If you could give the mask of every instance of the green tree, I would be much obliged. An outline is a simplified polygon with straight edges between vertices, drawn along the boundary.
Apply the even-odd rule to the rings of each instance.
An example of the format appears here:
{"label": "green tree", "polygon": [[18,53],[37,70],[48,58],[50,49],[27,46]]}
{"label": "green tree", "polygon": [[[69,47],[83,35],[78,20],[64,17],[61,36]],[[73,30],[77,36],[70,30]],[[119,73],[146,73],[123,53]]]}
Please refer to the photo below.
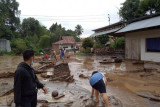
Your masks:
{"label": "green tree", "polygon": [[80,38],[80,36],[83,32],[83,30],[82,26],[78,24],[75,28],[75,31],[78,37]]}
{"label": "green tree", "polygon": [[123,18],[123,20],[129,21],[130,20],[134,20],[132,19],[136,18],[140,17],[144,15],[144,12],[143,14],[139,8],[140,0],[126,0],[122,5],[121,9],[120,7],[119,15]]}
{"label": "green tree", "polygon": [[22,32],[25,38],[27,35],[34,36],[35,34],[39,37],[43,35],[43,31],[45,28],[44,27],[40,25],[39,21],[35,19],[30,17],[31,18],[27,18],[23,20],[22,25]]}
{"label": "green tree", "polygon": [[12,41],[11,43],[12,51],[15,53],[19,55],[20,54],[27,48],[25,41],[22,39],[18,38],[18,39]]}
{"label": "green tree", "polygon": [[94,44],[93,40],[91,38],[87,38],[83,40],[82,47],[86,49],[87,47],[92,48]]}
{"label": "green tree", "polygon": [[105,44],[109,41],[109,36],[107,35],[101,35],[97,37],[98,41],[102,44],[104,45]]}
{"label": "green tree", "polygon": [[20,22],[20,20],[18,16],[19,16],[20,12],[18,9],[19,5],[17,1],[16,3],[16,0],[0,0],[0,38],[10,39],[8,40],[10,40],[14,38],[14,35],[18,30]]}
{"label": "green tree", "polygon": [[149,14],[149,15],[160,12],[160,0],[142,0],[140,3],[140,8],[145,14]]}
{"label": "green tree", "polygon": [[39,46],[44,49],[45,48],[50,47],[50,36],[46,35],[40,37]]}
{"label": "green tree", "polygon": [[111,47],[114,49],[125,49],[125,38],[124,37],[120,37],[116,39],[116,41],[111,44]]}

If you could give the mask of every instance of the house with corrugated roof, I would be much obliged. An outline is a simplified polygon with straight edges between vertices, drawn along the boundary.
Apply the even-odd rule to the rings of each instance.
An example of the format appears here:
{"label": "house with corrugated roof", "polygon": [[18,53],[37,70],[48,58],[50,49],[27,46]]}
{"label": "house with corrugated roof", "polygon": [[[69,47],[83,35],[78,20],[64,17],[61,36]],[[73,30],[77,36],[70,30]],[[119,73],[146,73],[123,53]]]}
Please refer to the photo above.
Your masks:
{"label": "house with corrugated roof", "polygon": [[62,49],[67,50],[71,50],[73,47],[74,49],[74,47],[76,44],[75,40],[73,36],[62,36],[62,40],[58,41],[54,43],[52,43],[52,47],[54,51],[55,50],[57,53],[58,54],[59,54],[59,50]]}
{"label": "house with corrugated roof", "polygon": [[[114,24],[94,30],[96,32],[90,37],[93,37],[101,35],[105,35],[120,36],[124,36],[125,38],[125,58],[127,59],[131,59],[147,61],[160,62],[160,14],[154,14],[156,15],[147,16],[136,19],[129,22],[124,22],[120,28],[119,29],[114,26],[118,24]],[[110,28],[111,26],[113,29],[100,30],[106,28]],[[99,33],[98,31],[99,29]]]}
{"label": "house with corrugated roof", "polygon": [[125,58],[129,59],[133,59],[140,60],[149,61],[160,62],[160,14],[156,14],[158,15],[149,16],[136,19],[131,22],[128,23],[127,26],[126,26],[120,30],[116,32],[116,34],[120,34],[125,36]]}

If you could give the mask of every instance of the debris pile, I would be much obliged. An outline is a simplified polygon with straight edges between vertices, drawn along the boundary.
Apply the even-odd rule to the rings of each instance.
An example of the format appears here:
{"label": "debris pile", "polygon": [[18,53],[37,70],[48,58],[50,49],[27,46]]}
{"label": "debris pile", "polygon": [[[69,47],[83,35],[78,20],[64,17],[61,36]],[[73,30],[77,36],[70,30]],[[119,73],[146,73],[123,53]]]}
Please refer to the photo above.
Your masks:
{"label": "debris pile", "polygon": [[54,66],[54,74],[50,80],[51,81],[60,81],[73,82],[74,80],[72,75],[70,75],[70,70],[68,64],[69,63],[61,63],[61,64]]}
{"label": "debris pile", "polygon": [[1,73],[0,74],[0,78],[8,78],[13,77],[14,73],[12,72],[3,72]]}
{"label": "debris pile", "polygon": [[107,59],[103,59],[105,60],[98,62],[102,64],[115,63],[121,63],[122,61],[122,59],[116,57],[115,58]]}

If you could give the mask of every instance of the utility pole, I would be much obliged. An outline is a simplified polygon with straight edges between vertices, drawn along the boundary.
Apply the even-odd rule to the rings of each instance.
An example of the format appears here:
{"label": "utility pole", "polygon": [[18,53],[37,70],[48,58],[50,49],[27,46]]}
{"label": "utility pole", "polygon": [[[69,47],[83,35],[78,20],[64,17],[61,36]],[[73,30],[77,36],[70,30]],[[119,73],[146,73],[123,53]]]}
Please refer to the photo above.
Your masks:
{"label": "utility pole", "polygon": [[109,24],[110,26],[110,15],[108,13],[108,18]]}

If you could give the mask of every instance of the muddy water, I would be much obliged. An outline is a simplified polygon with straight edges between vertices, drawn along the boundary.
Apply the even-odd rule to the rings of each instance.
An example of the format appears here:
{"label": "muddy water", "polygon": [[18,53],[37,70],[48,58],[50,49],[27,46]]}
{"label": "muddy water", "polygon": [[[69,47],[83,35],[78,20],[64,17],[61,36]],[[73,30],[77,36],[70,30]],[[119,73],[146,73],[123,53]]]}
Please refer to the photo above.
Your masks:
{"label": "muddy water", "polygon": [[[124,106],[125,107],[160,107],[160,103],[158,102],[149,101],[149,100],[139,97],[134,93],[139,90],[144,90],[152,92],[155,91],[160,91],[160,80],[157,74],[151,77],[144,78],[140,78],[139,74],[140,75],[144,73],[126,73],[126,71],[135,70],[144,68],[144,65],[140,64],[138,65],[134,65],[133,66],[132,61],[125,61],[121,63],[102,64],[98,63],[104,59],[106,59],[110,57],[108,56],[73,56],[66,62],[69,62],[69,67],[71,71],[71,74],[74,75],[75,82],[70,84],[69,84],[65,82],[52,82],[47,79],[45,79],[41,78],[38,74],[40,80],[44,83],[49,90],[49,92],[46,96],[41,89],[38,93],[38,99],[41,100],[46,100],[50,102],[60,102],[62,103],[72,101],[76,101],[79,96],[84,95],[89,97],[90,96],[91,88],[89,84],[89,80],[80,78],[79,77],[80,74],[83,74],[87,76],[91,76],[91,73],[96,70],[105,74],[109,77],[113,78],[115,80],[112,82],[108,83],[107,89],[107,93],[108,95],[112,95],[116,97],[121,100]],[[14,71],[19,63],[22,61],[22,57],[10,57],[6,56],[4,57],[0,57],[0,72]],[[65,97],[58,100],[56,100],[51,97],[51,92],[54,90],[59,90],[60,94],[65,94]],[[5,105],[7,97],[10,97],[14,95],[12,94],[2,97],[0,97],[0,105]],[[52,67],[50,70],[49,68],[47,74],[50,75],[54,75],[53,71]],[[12,82],[12,79],[7,80]],[[149,64],[149,66],[154,66],[150,64]],[[77,94],[72,94],[75,93]]]}

